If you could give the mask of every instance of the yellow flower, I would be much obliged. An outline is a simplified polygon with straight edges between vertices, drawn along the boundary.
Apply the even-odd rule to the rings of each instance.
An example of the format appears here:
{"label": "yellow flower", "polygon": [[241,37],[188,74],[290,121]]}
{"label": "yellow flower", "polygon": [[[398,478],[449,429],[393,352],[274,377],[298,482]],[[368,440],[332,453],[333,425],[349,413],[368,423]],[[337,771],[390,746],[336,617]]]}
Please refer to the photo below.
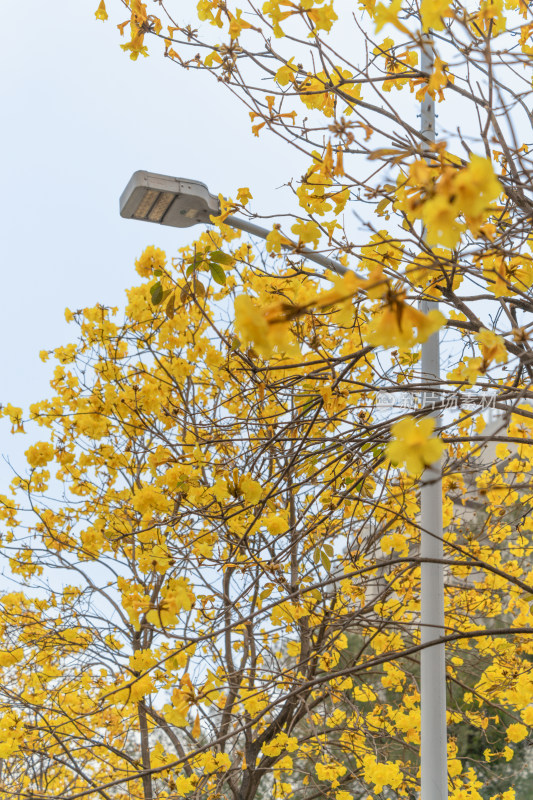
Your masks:
{"label": "yellow flower", "polygon": [[408,543],[404,535],[397,531],[393,533],[383,536],[381,540],[381,548],[387,556],[392,550],[395,550],[402,555],[408,555]]}
{"label": "yellow flower", "polygon": [[350,188],[345,189],[331,195],[331,200],[335,201],[335,206],[332,212],[337,216],[341,213],[344,208],[350,197]]}
{"label": "yellow flower", "polygon": [[280,38],[284,36],[284,32],[281,28],[279,23],[290,16],[294,12],[290,11],[281,11],[279,0],[270,0],[270,2],[265,3],[262,10],[264,15],[265,14],[270,17],[273,27],[273,31],[276,38]]}
{"label": "yellow flower", "polygon": [[12,755],[17,751],[25,738],[27,738],[27,732],[21,721],[17,720],[13,712],[9,712],[0,719],[0,758],[7,758]]}
{"label": "yellow flower", "polygon": [[516,800],[516,796],[515,791],[512,787],[501,795],[501,800]]}
{"label": "yellow flower", "polygon": [[0,667],[7,667],[12,665],[22,660],[24,653],[22,648],[18,648],[11,651],[4,651],[0,650]]}
{"label": "yellow flower", "polygon": [[330,31],[333,24],[338,18],[333,8],[333,3],[321,7],[308,10],[307,13],[309,18],[314,24],[314,31],[309,36],[314,35],[315,31],[321,30]]}
{"label": "yellow flower", "polygon": [[299,657],[301,650],[301,645],[299,642],[292,641],[288,642],[286,647],[288,656],[296,658]]}
{"label": "yellow flower", "polygon": [[508,763],[512,759],[514,755],[514,751],[509,746],[505,746],[502,752],[505,759]]}
{"label": "yellow flower", "polygon": [[321,235],[320,229],[317,224],[311,221],[307,222],[300,220],[291,227],[292,232],[298,235],[300,244],[307,244],[313,242],[315,250],[317,248]]}
{"label": "yellow flower", "polygon": [[216,481],[213,485],[211,489],[212,492],[218,502],[221,502],[229,498],[230,496],[227,486],[227,482],[220,477],[218,477]]}
{"label": "yellow flower", "polygon": [[460,210],[456,201],[451,202],[448,196],[442,194],[438,194],[423,204],[421,216],[426,228],[426,235],[428,243],[432,245],[439,245],[452,249],[459,241],[465,226],[456,222],[456,218]]}
{"label": "yellow flower", "polygon": [[243,705],[247,712],[253,716],[261,712],[268,704],[268,702],[265,694],[251,689],[247,694],[243,701]]}
{"label": "yellow flower", "polygon": [[170,579],[164,588],[161,593],[162,599],[157,609],[151,609],[146,615],[146,619],[154,625],[164,627],[168,627],[178,622],[178,615],[181,610],[190,611],[194,602],[195,596],[186,578],[178,578],[176,579]]}
{"label": "yellow flower", "polygon": [[454,16],[450,8],[449,0],[421,0],[420,9],[424,32],[430,29],[441,30],[444,28],[443,18]]}
{"label": "yellow flower", "polygon": [[497,298],[513,294],[513,290],[509,284],[510,276],[507,263],[502,256],[489,256],[483,259],[483,276],[487,282],[487,287]]}
{"label": "yellow flower", "polygon": [[95,14],[96,19],[103,21],[107,20],[108,16],[104,0],[101,0],[101,1]]}
{"label": "yellow flower", "polygon": [[246,501],[253,505],[257,504],[261,498],[262,492],[262,488],[260,483],[247,476],[240,481],[240,489]]}
{"label": "yellow flower", "polygon": [[458,380],[462,382],[467,382],[471,385],[475,384],[479,375],[481,374],[483,367],[483,360],[479,357],[468,357],[465,362],[460,362],[458,366],[448,374],[448,378],[452,380]]}
{"label": "yellow flower", "polygon": [[172,705],[168,704],[165,706],[165,710],[167,718],[171,724],[177,727],[186,727],[189,723],[187,715],[189,708],[191,704],[189,694],[182,692],[179,688],[174,688],[172,695]]}
{"label": "yellow flower", "polygon": [[402,781],[402,775],[397,762],[379,763],[373,755],[368,754],[363,757],[364,773],[364,779],[367,783],[371,782],[375,784],[374,789],[376,793],[381,793],[384,786],[389,785],[394,789],[398,787]]}
{"label": "yellow flower", "polygon": [[139,55],[148,56],[148,49],[146,45],[144,45],[144,29],[133,23],[130,25],[131,31],[131,41],[119,46],[126,52],[130,51],[130,59],[136,61]]}
{"label": "yellow flower", "polygon": [[487,329],[482,328],[476,335],[476,339],[480,346],[486,367],[493,361],[497,363],[507,363],[508,357],[504,339],[499,335]]}
{"label": "yellow flower", "polygon": [[448,73],[448,65],[437,56],[434,64],[433,71],[426,86],[423,85],[416,95],[417,100],[423,101],[426,91],[434,100],[437,93],[440,101],[444,100],[443,89],[454,83],[454,76]]}
{"label": "yellow flower", "polygon": [[249,296],[245,295],[240,295],[235,298],[234,306],[235,316],[235,325],[239,335],[244,345],[253,344],[254,348],[262,355],[266,357],[270,356],[272,351],[272,346],[269,337],[269,328],[268,323],[263,313],[257,307]]}
{"label": "yellow flower", "polygon": [[64,347],[55,348],[54,353],[55,357],[63,364],[71,363],[75,361],[77,353],[77,349],[75,344],[70,344]]}
{"label": "yellow flower", "polygon": [[502,187],[494,172],[490,159],[484,158],[473,154],[470,162],[455,178],[453,183],[461,210],[469,217],[477,217],[483,213],[489,204],[499,196],[502,191]]}
{"label": "yellow flower", "polygon": [[252,199],[252,195],[249,188],[245,187],[237,189],[237,199],[240,204],[245,205]]}
{"label": "yellow flower", "polygon": [[426,315],[413,307],[403,302],[402,295],[397,295],[390,298],[390,301],[371,319],[367,340],[371,345],[389,347],[410,347],[417,343],[423,343],[435,332],[439,330],[446,321],[442,313],[434,309]]}
{"label": "yellow flower", "polygon": [[54,458],[54,449],[52,444],[44,442],[39,442],[30,447],[25,453],[28,463],[33,467],[43,467]]}
{"label": "yellow flower", "polygon": [[149,648],[136,651],[132,656],[129,657],[129,665],[132,670],[143,672],[153,667],[157,663],[157,659]]}
{"label": "yellow flower", "polygon": [[232,40],[238,38],[240,34],[243,29],[248,29],[253,27],[251,24],[241,18],[242,13],[242,9],[236,9],[236,16],[229,12],[230,21],[229,30],[230,36]]}
{"label": "yellow flower", "polygon": [[154,688],[153,681],[149,675],[145,675],[135,680],[132,684],[127,684],[117,692],[115,698],[117,703],[121,704],[134,703],[138,702],[143,697],[153,692]]}
{"label": "yellow flower", "polygon": [[194,790],[194,780],[195,776],[190,777],[180,776],[175,779],[175,788],[178,795],[179,796],[185,795],[189,793]]}
{"label": "yellow flower", "polygon": [[291,244],[290,240],[289,240],[281,234],[279,225],[274,225],[273,230],[267,235],[266,240],[266,248],[268,253],[274,252],[280,254],[281,252],[282,245],[287,244]]}
{"label": "yellow flower", "polygon": [[335,788],[339,786],[338,778],[342,776],[346,773],[347,769],[344,765],[334,762],[336,763],[328,763],[324,764],[320,763],[315,764],[315,769],[318,779],[322,781],[327,781],[331,782],[332,787]]}
{"label": "yellow flower", "polygon": [[262,750],[263,754],[269,756],[279,756],[283,751],[294,752],[298,749],[298,739],[295,737],[290,737],[284,732],[280,732],[268,743],[263,745]]}
{"label": "yellow flower", "polygon": [[274,514],[268,514],[262,521],[266,528],[272,535],[276,536],[286,531],[288,526],[286,521],[281,516]]}
{"label": "yellow flower", "polygon": [[151,512],[158,512],[163,514],[170,511],[172,507],[172,503],[165,493],[160,491],[155,487],[150,485],[146,485],[138,489],[132,499],[133,508],[141,514],[145,514]]}
{"label": "yellow flower", "polygon": [[402,9],[402,0],[392,0],[390,6],[385,6],[380,2],[376,7],[373,15],[376,26],[376,34],[388,23],[392,24],[399,30],[405,33],[411,37],[410,31],[404,24],[399,21],[398,16]]}
{"label": "yellow flower", "polygon": [[387,456],[394,465],[405,464],[408,473],[412,475],[418,475],[428,466],[439,459],[445,446],[440,439],[431,436],[435,426],[435,420],[429,416],[417,422],[413,417],[406,417],[391,426],[392,441],[387,445],[386,452]]}
{"label": "yellow flower", "polygon": [[526,726],[520,723],[515,723],[508,726],[507,731],[507,737],[510,742],[517,743],[525,739],[528,733],[528,730]]}
{"label": "yellow flower", "polygon": [[286,64],[279,68],[275,75],[275,79],[277,83],[281,86],[285,86],[294,80],[295,70],[298,68],[292,63],[294,58],[291,58]]}
{"label": "yellow flower", "polygon": [[142,277],[151,277],[155,269],[163,270],[166,264],[166,255],[164,251],[153,246],[148,246],[143,252],[140,258],[135,261],[135,267],[138,274]]}
{"label": "yellow flower", "polygon": [[360,278],[352,271],[349,270],[342,276],[335,275],[327,276],[334,284],[334,288],[324,291],[317,296],[316,302],[317,308],[325,308],[329,306],[339,306],[339,311],[334,318],[340,324],[350,325],[353,320],[354,309],[353,302],[354,296],[363,288],[369,285],[371,281],[366,281]]}
{"label": "yellow flower", "polygon": [[258,308],[248,295],[241,295],[236,298],[234,303],[235,317],[235,325],[241,342],[245,345],[252,345],[257,352],[264,358],[269,358],[276,349],[280,353],[295,354],[299,352],[298,347],[290,330],[290,324],[284,317],[284,311],[281,305],[276,304],[264,309]]}
{"label": "yellow flower", "polygon": [[151,547],[147,547],[138,557],[138,566],[140,571],[146,573],[155,570],[162,575],[175,563],[169,553],[165,543],[161,544],[156,544]]}
{"label": "yellow flower", "polygon": [[14,407],[9,403],[2,409],[0,405],[0,415],[9,417],[12,424],[11,433],[19,432],[25,433],[22,421],[22,409],[18,407]]}

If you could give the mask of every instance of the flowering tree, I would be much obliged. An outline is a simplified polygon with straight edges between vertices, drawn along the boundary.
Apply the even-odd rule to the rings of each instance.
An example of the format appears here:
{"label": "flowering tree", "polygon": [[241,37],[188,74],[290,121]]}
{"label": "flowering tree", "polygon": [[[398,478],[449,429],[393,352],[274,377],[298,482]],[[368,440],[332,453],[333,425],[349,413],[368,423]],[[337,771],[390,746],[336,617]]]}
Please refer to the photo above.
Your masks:
{"label": "flowering tree", "polygon": [[[291,184],[298,210],[289,226],[274,225],[261,255],[223,223],[229,213],[251,214],[249,188],[221,204],[221,216],[170,263],[152,247],[136,263],[143,282],[129,291],[124,317],[104,306],[68,314],[79,327],[78,342],[56,350],[52,398],[29,409],[46,436],[27,450],[28,467],[2,499],[3,551],[19,587],[2,598],[2,792],[51,797],[234,798],[322,798],[413,797],[419,782],[419,489],[422,470],[443,455],[450,797],[514,799],[520,752],[532,722],[530,469],[532,420],[530,335],[532,302],[530,117],[532,12],[521,0],[473,3],[363,3],[359,11],[338,2],[274,2],[239,9],[219,0],[200,0],[194,27],[181,4],[108,1],[97,6],[98,19],[125,8],[123,47],[134,60],[160,45],[171,63],[205,71],[248,105],[254,134],[275,133],[309,157],[307,174]],[[444,341],[445,377],[439,382],[419,373],[420,345],[438,331]],[[436,144],[418,130],[418,103],[428,97],[444,102]],[[301,254],[303,245],[327,252],[349,269],[343,276],[312,273]],[[23,411],[7,404],[3,411],[16,433],[24,430]],[[428,391],[442,414],[437,430],[422,405]],[[432,52],[430,73],[417,64],[421,43]],[[466,726],[477,735],[476,749],[464,738]],[[440,310],[419,308],[419,301],[439,302]],[[487,428],[487,404],[497,420]]]}
{"label": "flowering tree", "polygon": [[[415,508],[414,483],[390,476],[389,486],[377,485],[376,472],[383,461],[388,427],[379,423],[369,437],[360,435],[366,412],[351,420],[357,390],[349,387],[355,371],[367,372],[366,349],[345,357],[345,328],[325,330],[331,357],[274,358],[267,369],[253,349],[243,350],[223,319],[226,298],[242,283],[259,291],[298,291],[299,276],[256,276],[249,247],[231,248],[231,255],[222,253],[223,237],[209,232],[167,266],[163,252],[150,247],[136,265],[145,282],[129,292],[124,321],[117,325],[115,311],[101,307],[66,314],[81,329],[78,343],[55,350],[54,398],[31,406],[31,417],[50,433],[26,450],[29,472],[13,479],[14,499],[2,498],[7,533],[3,547],[12,571],[27,587],[3,597],[5,753],[10,770],[6,791],[34,791],[56,797],[193,795],[206,797],[221,793],[253,798],[263,792],[306,794],[330,785],[342,799],[351,787],[415,785],[416,773],[387,758],[390,742],[378,743],[381,710],[363,720],[361,709],[377,700],[370,672],[403,655],[403,637],[394,618],[402,613],[396,592],[413,594],[413,564],[407,556],[384,561],[376,575],[378,535],[390,539],[417,533],[396,509],[398,496]],[[414,610],[403,615],[407,643],[416,639]],[[409,727],[408,741],[416,743],[416,710],[398,724]],[[338,362],[341,393],[331,391],[332,357]],[[8,405],[3,412],[21,429],[21,411]],[[369,519],[378,507],[385,512],[378,529]],[[223,284],[205,283],[204,270],[212,271]],[[416,703],[416,682],[412,682],[407,702]],[[385,703],[387,717],[395,719],[399,711]],[[48,499],[56,486],[61,488],[57,502]],[[393,678],[385,668],[383,687]]]}

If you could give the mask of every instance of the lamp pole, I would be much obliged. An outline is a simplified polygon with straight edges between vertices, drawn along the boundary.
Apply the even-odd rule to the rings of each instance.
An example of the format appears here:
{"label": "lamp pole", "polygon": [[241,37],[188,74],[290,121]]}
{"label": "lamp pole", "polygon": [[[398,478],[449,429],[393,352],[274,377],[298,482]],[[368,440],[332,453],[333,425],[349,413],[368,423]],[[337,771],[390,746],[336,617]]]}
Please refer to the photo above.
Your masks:
{"label": "lamp pole", "polygon": [[[421,684],[421,800],[444,800],[448,799],[447,763],[445,644],[439,644],[422,648],[420,656]],[[442,468],[440,459],[424,471],[422,478],[420,525],[421,586],[420,637],[423,645],[444,635],[444,571],[442,563],[431,563],[423,559],[443,560],[443,523]],[[428,390],[423,393],[423,407],[439,421],[440,415],[434,411],[439,392],[440,370],[440,337],[437,331],[422,345],[421,364],[422,382],[428,384]],[[421,103],[421,133],[431,142],[435,142],[435,102],[427,92]],[[434,61],[431,37],[427,34],[423,36],[421,50],[421,70],[428,75],[432,74]],[[420,308],[425,314],[439,306],[435,301],[423,300]]]}

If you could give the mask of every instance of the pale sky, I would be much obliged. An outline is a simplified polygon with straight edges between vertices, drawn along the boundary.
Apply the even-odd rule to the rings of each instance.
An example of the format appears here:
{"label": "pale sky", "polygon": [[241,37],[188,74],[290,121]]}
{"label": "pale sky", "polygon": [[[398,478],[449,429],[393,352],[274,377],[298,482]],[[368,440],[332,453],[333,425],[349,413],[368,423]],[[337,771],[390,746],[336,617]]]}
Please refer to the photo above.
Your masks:
{"label": "pale sky", "polygon": [[[0,402],[24,407],[52,393],[47,384],[54,366],[40,362],[38,352],[68,343],[75,335],[75,328],[65,323],[63,311],[100,303],[121,305],[125,288],[135,284],[134,261],[146,245],[155,244],[171,253],[201,231],[199,227],[183,231],[120,219],[118,198],[134,170],[142,169],[205,181],[212,192],[231,196],[241,186],[251,187],[257,212],[271,213],[286,206],[290,192],[276,189],[298,170],[296,153],[270,134],[254,138],[247,111],[225,88],[202,73],[180,69],[156,51],[148,58],[132,62],[120,48],[116,4],[108,3],[109,22],[95,20],[96,0],[54,0],[53,5],[39,0],[19,0],[6,7],[0,65],[3,79],[0,91],[4,122],[2,133],[3,166],[0,219],[2,228],[3,264],[0,323],[1,359]],[[0,421],[0,455],[20,453],[30,445],[29,436],[10,438],[8,421]],[[12,476],[0,459],[1,485]]]}

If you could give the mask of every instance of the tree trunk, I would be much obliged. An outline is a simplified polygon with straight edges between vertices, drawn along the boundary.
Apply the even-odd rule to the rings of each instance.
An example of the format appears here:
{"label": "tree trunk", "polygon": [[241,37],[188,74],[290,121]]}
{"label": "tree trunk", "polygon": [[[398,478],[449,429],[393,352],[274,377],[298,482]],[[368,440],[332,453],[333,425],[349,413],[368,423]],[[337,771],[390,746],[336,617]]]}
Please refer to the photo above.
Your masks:
{"label": "tree trunk", "polygon": [[[138,712],[141,747],[141,756],[143,772],[147,772],[151,769],[149,736],[146,710],[142,700],[138,704]],[[153,800],[152,779],[150,774],[146,774],[142,776],[144,800]]]}

